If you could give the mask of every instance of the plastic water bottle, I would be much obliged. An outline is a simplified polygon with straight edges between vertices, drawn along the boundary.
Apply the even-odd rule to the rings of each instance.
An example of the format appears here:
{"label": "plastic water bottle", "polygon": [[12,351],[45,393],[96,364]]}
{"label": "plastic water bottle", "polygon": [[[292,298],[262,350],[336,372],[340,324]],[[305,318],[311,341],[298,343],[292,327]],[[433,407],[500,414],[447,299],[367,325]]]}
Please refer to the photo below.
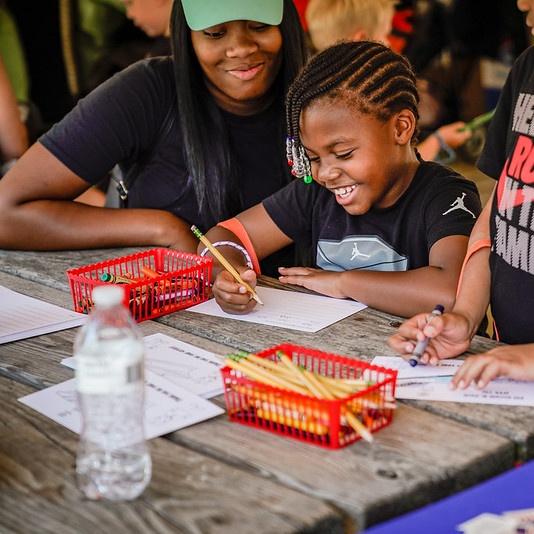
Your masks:
{"label": "plastic water bottle", "polygon": [[78,486],[89,499],[103,498],[115,501],[134,499],[141,494],[149,482],[151,475],[151,459],[144,436],[143,420],[144,408],[144,372],[143,342],[136,325],[129,312],[122,304],[124,293],[120,287],[114,285],[96,286],[93,292],[94,310],[75,341],[74,352],[76,359],[76,384],[82,419],[82,426],[76,464],[76,470]]}

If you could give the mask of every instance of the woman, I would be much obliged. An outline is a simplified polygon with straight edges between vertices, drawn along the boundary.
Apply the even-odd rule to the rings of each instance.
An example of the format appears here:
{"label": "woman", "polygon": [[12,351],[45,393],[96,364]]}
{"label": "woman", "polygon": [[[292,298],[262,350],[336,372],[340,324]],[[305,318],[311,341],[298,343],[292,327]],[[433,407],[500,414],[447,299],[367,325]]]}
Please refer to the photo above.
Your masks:
{"label": "woman", "polygon": [[[305,49],[297,14],[290,0],[176,0],[172,14],[172,34],[173,58],[155,58],[141,61],[110,79],[77,104],[75,109],[32,146],[0,183],[0,247],[31,250],[74,249],[100,247],[154,245],[194,252],[197,243],[189,228],[192,223],[204,229],[255,204],[290,181],[290,174],[283,160],[284,124],[283,101],[286,89],[304,62]],[[99,208],[77,203],[72,200],[104,177],[118,163],[128,182],[128,210]]]}

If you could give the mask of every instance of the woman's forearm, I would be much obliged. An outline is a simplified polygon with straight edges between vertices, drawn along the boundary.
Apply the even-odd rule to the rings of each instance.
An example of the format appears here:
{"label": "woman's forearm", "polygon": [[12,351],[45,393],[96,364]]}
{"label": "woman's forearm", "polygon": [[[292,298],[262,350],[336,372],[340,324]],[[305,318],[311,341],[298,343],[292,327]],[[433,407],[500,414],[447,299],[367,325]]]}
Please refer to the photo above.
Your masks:
{"label": "woman's forearm", "polygon": [[194,253],[197,243],[189,230],[189,225],[171,214],[160,210],[98,208],[71,201],[49,200],[37,200],[3,210],[0,216],[0,247],[8,249],[33,250],[49,250],[151,245],[171,247]]}

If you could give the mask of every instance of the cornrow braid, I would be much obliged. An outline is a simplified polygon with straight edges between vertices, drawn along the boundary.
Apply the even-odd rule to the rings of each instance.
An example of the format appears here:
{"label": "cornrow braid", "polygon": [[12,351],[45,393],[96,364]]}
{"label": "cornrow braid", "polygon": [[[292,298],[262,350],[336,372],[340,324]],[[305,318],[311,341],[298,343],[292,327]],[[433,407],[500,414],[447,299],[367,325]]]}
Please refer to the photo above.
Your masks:
{"label": "cornrow braid", "polygon": [[301,114],[313,101],[325,97],[333,99],[341,98],[347,100],[362,113],[374,115],[380,120],[385,121],[402,109],[411,109],[417,121],[419,97],[417,92],[415,75],[407,59],[378,42],[366,41],[358,42],[343,42],[326,49],[312,58],[302,70],[289,88],[286,99],[286,119],[288,136],[286,142],[286,155],[293,174],[308,183],[312,181],[311,166],[300,140],[299,122]]}

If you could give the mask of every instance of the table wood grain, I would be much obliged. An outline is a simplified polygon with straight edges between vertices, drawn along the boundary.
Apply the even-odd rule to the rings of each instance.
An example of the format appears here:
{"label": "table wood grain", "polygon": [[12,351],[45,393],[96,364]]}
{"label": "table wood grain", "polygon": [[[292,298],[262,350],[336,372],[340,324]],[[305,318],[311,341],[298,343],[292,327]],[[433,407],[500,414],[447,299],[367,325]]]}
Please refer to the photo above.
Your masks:
{"label": "table wood grain", "polygon": [[151,482],[141,497],[130,503],[93,502],[85,499],[75,485],[74,467],[78,436],[15,400],[33,391],[30,387],[0,376],[0,424],[2,431],[0,438],[0,532],[43,532],[66,533],[78,532],[153,533],[205,533],[296,532],[343,532],[346,521],[338,511],[323,501],[255,476],[165,439],[154,439],[150,443],[153,472]]}
{"label": "table wood grain", "polygon": [[[454,492],[512,467],[514,461],[515,443],[493,431],[482,430],[403,404],[397,411],[392,425],[376,434],[374,446],[360,442],[339,451],[329,451],[231,423],[223,416],[169,435],[163,442],[192,451],[251,477],[242,487],[246,494],[250,483],[253,488],[268,482],[285,491],[295,492],[315,501],[321,512],[312,522],[315,529],[336,518],[348,528],[360,528],[396,515]],[[71,355],[75,328],[0,346],[0,374],[23,387],[40,388],[72,377],[72,371],[59,365],[61,358]],[[222,355],[245,342],[254,350],[257,344],[275,343],[274,335],[294,335],[294,342],[300,342],[299,333],[274,329],[258,338],[258,329],[250,329],[250,337],[245,336],[246,329],[227,327],[235,321],[201,322],[208,317],[186,312],[180,312],[166,318],[165,324],[148,321],[140,325],[144,334],[161,332]],[[323,342],[323,348],[351,354],[370,357],[384,341],[376,332],[387,331],[394,318],[367,309],[360,317],[354,316],[344,321],[354,325],[345,337],[339,322],[336,334],[314,337],[314,346]],[[0,284],[54,303],[68,305],[70,297],[65,291],[41,284],[19,275],[0,272]],[[294,518],[296,532],[309,519],[302,514]],[[344,350],[357,343],[364,348],[361,352]],[[279,511],[284,518],[290,511],[280,504]],[[332,516],[332,505],[339,515]],[[362,322],[366,329],[357,332]],[[234,484],[230,476],[227,484]],[[54,422],[47,423],[59,429]]]}

